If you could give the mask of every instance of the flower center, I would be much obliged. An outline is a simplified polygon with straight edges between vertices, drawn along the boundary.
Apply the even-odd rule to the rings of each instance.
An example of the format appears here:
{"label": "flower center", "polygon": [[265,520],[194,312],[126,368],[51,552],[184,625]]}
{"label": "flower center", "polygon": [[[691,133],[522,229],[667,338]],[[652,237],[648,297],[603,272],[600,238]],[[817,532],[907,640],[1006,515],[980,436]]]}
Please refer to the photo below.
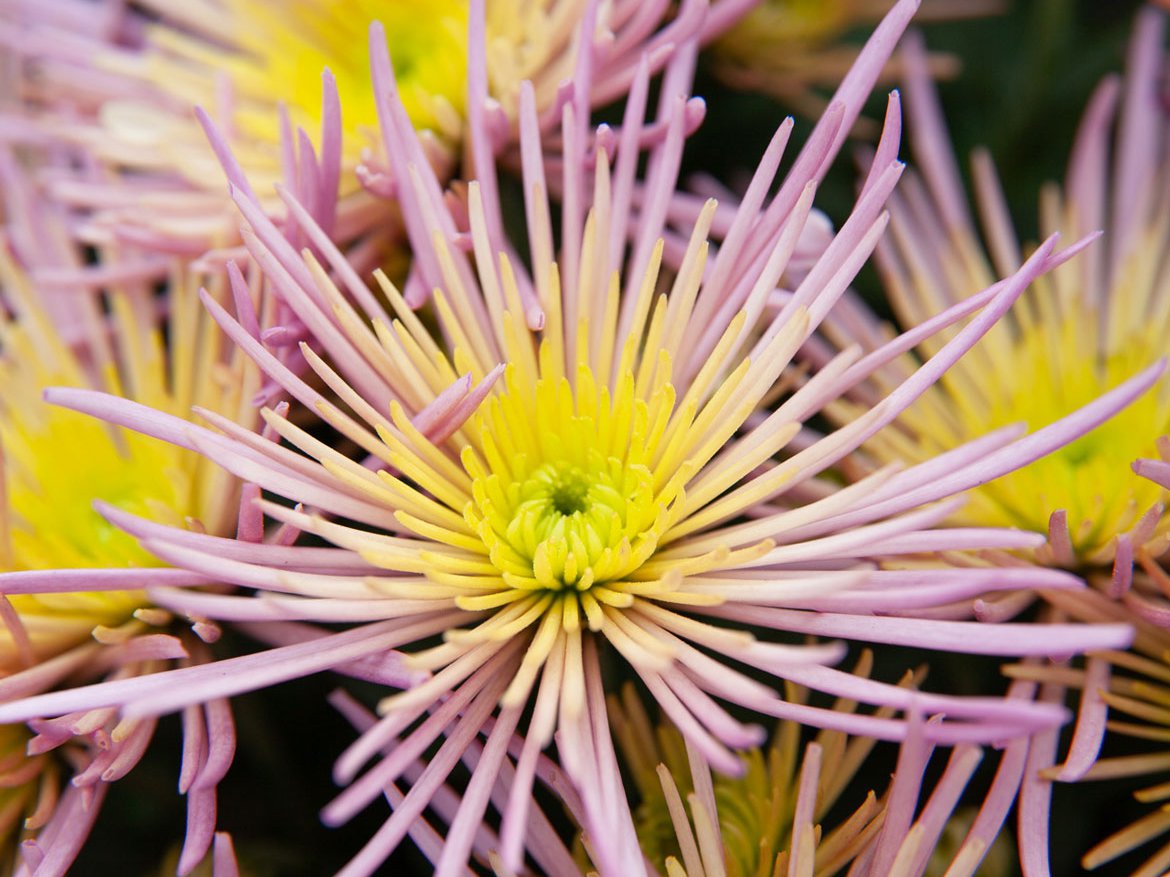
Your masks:
{"label": "flower center", "polygon": [[571,462],[544,463],[506,483],[499,473],[492,473],[472,484],[477,498],[468,519],[485,540],[492,558],[513,587],[559,591],[570,587],[584,592],[598,582],[613,582],[637,568],[655,548],[658,538],[652,531],[656,515],[651,474],[645,466],[627,466],[616,458],[603,459],[599,453],[589,452],[583,465]]}
{"label": "flower center", "polygon": [[[589,496],[590,486],[584,474],[574,469],[567,472],[557,471],[556,467],[545,467],[552,470],[552,479],[547,488],[548,500],[556,514],[565,517],[575,516],[588,510],[593,498]],[[544,482],[547,473],[538,473],[538,480]]]}
{"label": "flower center", "polygon": [[[620,581],[644,563],[658,545],[660,509],[650,468],[622,449],[611,455],[600,439],[616,413],[608,399],[591,399],[577,405],[566,381],[537,380],[537,395],[554,404],[537,404],[543,423],[509,433],[508,439],[531,445],[506,456],[485,452],[486,466],[465,453],[465,465],[472,476],[472,501],[465,507],[464,518],[485,543],[491,560],[511,588],[527,592],[588,591],[596,585]],[[499,395],[491,404],[501,421],[523,422],[525,407],[522,392]],[[570,404],[563,408],[556,404],[558,395]]]}

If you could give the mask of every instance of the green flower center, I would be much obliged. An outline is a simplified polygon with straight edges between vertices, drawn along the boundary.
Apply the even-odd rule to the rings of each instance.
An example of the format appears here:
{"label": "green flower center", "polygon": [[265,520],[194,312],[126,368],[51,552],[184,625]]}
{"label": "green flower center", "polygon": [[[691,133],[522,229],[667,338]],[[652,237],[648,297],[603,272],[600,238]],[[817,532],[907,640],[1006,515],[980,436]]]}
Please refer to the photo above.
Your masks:
{"label": "green flower center", "polygon": [[[548,489],[548,497],[554,512],[564,517],[574,516],[584,512],[590,507],[593,498],[589,496],[590,486],[583,473],[574,468],[566,472],[558,472],[555,467],[545,467],[553,470],[552,479]],[[537,476],[541,481],[546,473],[538,473]]]}
{"label": "green flower center", "polygon": [[473,482],[473,504],[468,513],[509,583],[516,588],[586,591],[596,583],[615,581],[635,570],[653,550],[658,539],[652,532],[658,512],[649,469],[590,451],[571,461],[544,463],[529,470],[524,455],[512,460],[512,479],[508,481],[494,472]]}

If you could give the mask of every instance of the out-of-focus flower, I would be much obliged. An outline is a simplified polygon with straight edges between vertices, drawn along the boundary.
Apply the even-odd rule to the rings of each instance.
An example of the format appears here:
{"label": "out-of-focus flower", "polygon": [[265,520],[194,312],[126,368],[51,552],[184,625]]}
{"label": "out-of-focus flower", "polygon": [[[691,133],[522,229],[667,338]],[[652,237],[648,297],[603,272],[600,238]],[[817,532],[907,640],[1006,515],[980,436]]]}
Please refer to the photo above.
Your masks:
{"label": "out-of-focus flower", "polygon": [[[654,867],[673,875],[681,865],[690,877],[707,873],[713,853],[728,875],[739,877],[761,873],[786,873],[793,853],[792,834],[794,819],[803,802],[811,812],[800,814],[810,830],[833,807],[876,744],[871,738],[851,738],[841,731],[821,731],[809,746],[801,746],[801,724],[782,721],[768,745],[740,753],[744,766],[741,776],[711,775],[708,763],[698,762],[675,727],[652,721],[631,685],[624,687],[621,696],[607,696],[607,710],[623,766],[633,780],[638,800],[634,813],[640,847]],[[814,834],[807,849],[798,849],[796,854],[815,857],[817,873],[834,873],[845,867],[880,828],[884,811],[875,794],[862,792],[863,800],[834,830]],[[805,692],[789,684],[784,694],[791,703],[806,703]],[[865,677],[871,661],[868,654],[854,673]],[[857,706],[842,700],[832,707],[850,713]],[[802,753],[813,779],[802,783]],[[712,839],[719,840],[717,852],[708,849]],[[811,792],[815,802],[800,801]],[[891,709],[877,714],[891,716]]]}
{"label": "out-of-focus flower", "polygon": [[[733,87],[766,92],[802,113],[814,115],[824,110],[824,102],[818,91],[837,85],[857,58],[858,45],[846,42],[848,34],[881,19],[890,6],[888,0],[762,0],[713,43],[708,54],[714,73]],[[918,18],[919,23],[928,19],[942,20],[981,16],[998,11],[1004,4],[998,0],[925,0]],[[955,61],[947,56],[932,56],[932,74],[949,75],[955,70]],[[885,74],[892,76],[897,72],[888,67]]]}
{"label": "out-of-focus flower", "polygon": [[[1096,397],[1165,354],[1170,325],[1165,236],[1170,213],[1159,183],[1166,175],[1167,116],[1157,93],[1161,69],[1162,18],[1151,12],[1138,26],[1125,88],[1114,78],[1106,79],[1089,103],[1073,152],[1064,193],[1048,188],[1042,202],[1042,227],[1089,235],[1104,226],[1104,235],[1080,257],[1034,283],[1011,312],[972,352],[865,449],[880,463],[896,460],[925,460],[992,430],[1051,420]],[[1125,587],[1135,550],[1164,551],[1169,522],[1161,516],[1166,489],[1131,472],[1131,462],[1153,452],[1155,439],[1170,426],[1170,385],[1163,381],[1118,416],[1054,454],[977,488],[953,520],[965,524],[1018,526],[1050,533],[1042,560],[1064,566],[1101,568],[1118,559],[1119,590]],[[904,55],[909,77],[907,91],[918,170],[891,200],[891,235],[878,246],[878,262],[894,310],[904,326],[917,326],[960,304],[970,290],[1021,263],[1021,252],[988,156],[977,151],[973,164],[976,197],[986,250],[970,214],[918,40],[908,40]],[[876,374],[871,387],[859,389],[862,406],[879,397],[914,364],[905,359]],[[857,336],[876,346],[884,338],[858,312],[847,330],[840,324],[842,344]],[[930,356],[955,330],[948,330],[918,345],[920,355]],[[1120,99],[1116,148],[1110,149],[1112,123]]]}
{"label": "out-of-focus flower", "polygon": [[[644,868],[607,723],[601,661],[622,660],[702,759],[722,773],[743,771],[732,750],[761,744],[764,732],[733,717],[720,701],[760,714],[876,738],[946,744],[1013,740],[1063,721],[1063,708],[1022,698],[962,698],[912,691],[833,669],[841,643],[787,644],[792,634],[1001,655],[1051,655],[1128,645],[1125,626],[1050,625],[1036,629],[919,617],[990,591],[1082,586],[1061,570],[964,565],[922,570],[878,570],[872,558],[1038,545],[1036,535],[990,528],[934,529],[957,506],[953,494],[1064,444],[1148,389],[1159,371],[1152,368],[1066,419],[1014,443],[999,433],[903,471],[888,468],[849,489],[817,477],[890,423],[975,343],[1034,279],[1072,255],[1047,240],[1019,270],[980,296],[986,307],[933,357],[869,411],[828,436],[797,443],[802,423],[911,342],[903,337],[862,362],[853,350],[811,376],[789,369],[792,358],[838,301],[885,228],[884,203],[900,175],[896,95],[865,187],[851,214],[777,314],[763,315],[803,230],[817,186],[916,4],[902,1],[882,23],[774,196],[767,199],[793,123],[781,125],[721,246],[705,241],[715,204],[702,210],[677,273],[659,268],[662,236],[693,102],[686,97],[697,44],[682,44],[665,70],[657,116],[646,123],[649,64],[639,66],[620,130],[588,126],[589,58],[580,59],[555,155],[546,166],[534,89],[519,92],[528,262],[505,236],[491,152],[476,150],[465,198],[443,192],[398,96],[381,28],[372,27],[373,87],[392,177],[413,183],[398,194],[418,276],[417,303],[431,295],[435,336],[386,277],[379,277],[392,317],[292,193],[281,190],[290,215],[319,254],[296,251],[259,207],[232,162],[227,164],[250,252],[274,295],[314,340],[299,349],[332,402],[271,354],[255,329],[250,298],[237,295],[238,320],[209,295],[203,300],[223,329],[307,413],[321,418],[311,429],[279,410],[263,413],[282,445],[221,417],[208,429],[136,402],[89,390],[53,389],[49,400],[193,449],[278,498],[258,504],[271,519],[322,538],[329,547],[255,545],[163,526],[111,508],[104,513],[159,558],[210,579],[258,589],[254,597],[155,587],[151,599],[176,611],[234,621],[263,621],[269,651],[145,677],[44,694],[0,707],[3,722],[112,706],[139,720],[331,667],[393,665],[407,646],[403,690],[380,703],[381,718],[341,756],[334,773],[348,787],[323,811],[327,823],[341,823],[373,801],[445,735],[391,815],[343,874],[370,874],[407,835],[461,760],[475,763],[435,864],[440,876],[462,872],[490,802],[500,811],[500,861],[511,871],[545,851],[525,837],[532,785],[544,750],[554,743],[596,864],[603,875],[638,875]],[[768,676],[898,713],[892,718],[792,703],[738,668],[746,665]],[[558,243],[549,217],[550,166],[563,198]],[[636,188],[641,147],[649,144],[646,179]],[[392,751],[358,777],[361,768],[396,740]]]}
{"label": "out-of-focus flower", "polygon": [[[1029,810],[1032,820],[1039,819],[1048,806],[1051,782],[1145,777],[1161,779],[1132,793],[1139,802],[1159,805],[1157,809],[1096,843],[1081,859],[1085,869],[1094,869],[1168,834],[1170,826],[1166,801],[1170,801],[1170,783],[1163,777],[1170,768],[1170,752],[1164,748],[1170,737],[1170,574],[1165,570],[1164,539],[1139,542],[1136,567],[1129,571],[1131,561],[1118,554],[1110,587],[1071,594],[1046,593],[1046,600],[1060,612],[1060,618],[1092,623],[1127,622],[1135,627],[1135,640],[1128,651],[1108,650],[1091,654],[1083,668],[1030,662],[1007,668],[1008,675],[1044,684],[1050,700],[1057,700],[1066,689],[1080,690],[1080,706],[1076,730],[1062,764],[1053,766],[1057,754],[1056,741],[1048,731],[1036,743],[1043,755],[1034,765],[1041,770]],[[1133,470],[1170,490],[1170,443],[1163,437],[1156,442],[1161,460],[1138,459]],[[1133,873],[1133,877],[1157,877],[1170,869],[1170,843],[1163,843]],[[1106,737],[1146,742],[1146,751],[1100,757]],[[1039,868],[1047,865],[1044,845],[1031,841],[1023,851]],[[1135,43],[1140,47],[1145,29],[1153,27],[1152,19],[1139,20]],[[1147,513],[1147,526],[1152,528],[1158,517]]]}
{"label": "out-of-focus flower", "polygon": [[[607,103],[623,96],[643,60],[657,70],[677,43],[692,37],[712,38],[741,15],[755,0],[691,0],[675,10],[667,0],[620,0],[616,3],[441,0],[435,3],[305,0],[274,5],[256,0],[151,0],[141,3],[14,0],[0,10],[0,39],[26,62],[17,114],[31,107],[33,122],[59,136],[84,143],[111,177],[128,177],[139,197],[117,202],[99,187],[54,193],[65,199],[86,198],[101,210],[86,233],[116,225],[193,255],[234,242],[234,223],[214,156],[192,106],[203,107],[219,128],[267,209],[281,210],[281,201],[270,197],[273,183],[291,179],[299,199],[334,239],[356,245],[362,270],[373,268],[402,234],[393,203],[397,191],[381,141],[363,53],[354,53],[372,21],[382,21],[405,112],[422,135],[428,159],[443,176],[457,163],[470,116],[479,115],[478,129],[493,150],[515,141],[520,81],[532,81],[544,128],[559,124],[579,46],[587,40],[593,73],[587,104]],[[482,92],[467,96],[468,63],[483,65]],[[321,69],[329,69],[322,100]]]}
{"label": "out-of-focus flower", "polygon": [[[1160,90],[1164,84],[1164,16],[1151,10],[1138,16],[1124,79],[1108,77],[1089,101],[1073,148],[1064,191],[1051,186],[1041,200],[1041,224],[1084,234],[1104,226],[1103,236],[1086,253],[1033,284],[1013,311],[955,368],[866,449],[876,460],[923,459],[1015,421],[1043,421],[1100,394],[1165,354],[1170,331],[1170,290],[1165,242],[1170,220],[1165,192],[1170,127]],[[1090,622],[1127,621],[1139,627],[1133,651],[1108,650],[1090,656],[1083,669],[1029,662],[1009,669],[1010,675],[1042,684],[1040,699],[1058,703],[1070,687],[1082,690],[1077,727],[1062,765],[1053,769],[1058,741],[1053,731],[1038,735],[1032,746],[1021,798],[1020,846],[1026,873],[1046,873],[1050,781],[1146,772],[1164,765],[1165,755],[1103,760],[1093,767],[1107,729],[1143,739],[1166,737],[1142,722],[1105,721],[1108,708],[1157,723],[1158,681],[1166,678],[1165,628],[1170,627],[1170,581],[1159,563],[1170,543],[1164,463],[1147,460],[1170,423],[1170,387],[1163,379],[1124,413],[1054,454],[977,488],[954,520],[968,525],[1010,524],[1049,532],[1049,542],[1032,560],[1081,570],[1100,591],[1045,594],[1044,618]],[[906,46],[907,96],[921,176],[908,175],[906,189],[892,200],[892,237],[878,248],[879,263],[896,313],[906,325],[920,324],[936,312],[962,306],[965,285],[1021,262],[1021,251],[988,155],[976,152],[972,170],[984,245],[970,214],[918,42]],[[1157,813],[1096,846],[1085,858],[1086,867],[1102,863],[1164,832],[1170,823]],[[867,316],[856,310],[836,328],[875,347],[885,341]],[[1005,617],[1032,603],[1030,594],[981,604],[985,618]],[[890,368],[869,388],[875,399],[913,363],[906,361]],[[1160,875],[1170,863],[1170,846],[1156,852],[1139,873]],[[1162,800],[1157,789],[1137,793],[1145,800]],[[917,349],[930,356],[939,342],[933,339]]]}
{"label": "out-of-focus flower", "polygon": [[[94,510],[96,499],[181,529],[220,534],[236,530],[240,493],[237,480],[190,451],[44,403],[42,394],[51,384],[107,390],[178,415],[197,407],[247,423],[261,377],[248,358],[228,346],[197,300],[198,278],[179,261],[125,246],[81,254],[62,229],[69,217],[36,190],[35,176],[60,170],[51,159],[33,161],[5,147],[0,156],[7,225],[0,246],[0,384],[4,389],[0,407],[0,593],[0,696],[8,699],[82,680],[131,677],[206,658],[202,640],[214,641],[220,631],[214,623],[194,618],[189,630],[169,631],[172,614],[151,604],[145,587],[196,582],[188,571],[168,569]],[[60,748],[74,775],[59,803],[46,796],[26,824],[37,833],[20,848],[25,868],[40,874],[64,873],[87,835],[107,785],[134,768],[154,733],[154,720],[121,720],[109,711],[83,711],[52,721],[34,723],[27,768],[53,764],[43,753]],[[189,708],[184,718],[193,740],[184,757],[183,791],[190,791],[192,821],[183,863],[188,870],[204,854],[214,829],[215,785],[232,756],[231,717],[224,702]],[[29,741],[26,729],[5,726],[1,733]],[[55,795],[59,771],[53,771],[43,785]],[[62,144],[41,144],[46,154],[62,153]],[[257,515],[247,512],[239,535],[249,539],[246,523]],[[221,296],[226,283],[211,286]]]}

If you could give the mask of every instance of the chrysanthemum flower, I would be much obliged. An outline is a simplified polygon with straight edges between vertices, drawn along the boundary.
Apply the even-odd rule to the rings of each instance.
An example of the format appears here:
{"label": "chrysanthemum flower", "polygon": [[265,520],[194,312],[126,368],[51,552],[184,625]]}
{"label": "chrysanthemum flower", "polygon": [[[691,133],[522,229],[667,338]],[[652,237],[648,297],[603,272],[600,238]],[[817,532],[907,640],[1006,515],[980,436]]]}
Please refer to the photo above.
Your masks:
{"label": "chrysanthemum flower", "polygon": [[[806,380],[789,363],[845,290],[886,226],[882,206],[898,178],[896,95],[868,182],[851,215],[777,315],[762,317],[806,222],[817,185],[916,4],[902,1],[879,27],[774,197],[766,199],[793,123],[782,124],[718,252],[704,240],[716,205],[702,211],[677,274],[660,269],[661,239],[692,104],[686,96],[696,43],[681,45],[665,72],[656,118],[646,124],[649,58],[640,64],[620,130],[588,128],[589,58],[580,60],[555,159],[543,154],[534,89],[522,86],[519,106],[529,261],[505,237],[490,150],[474,150],[475,180],[447,198],[397,93],[381,29],[372,28],[373,86],[386,154],[396,180],[421,288],[431,291],[435,336],[383,275],[387,312],[291,192],[282,191],[289,213],[321,256],[293,250],[229,167],[249,249],[273,294],[312,336],[300,350],[333,402],[273,356],[255,330],[246,296],[238,320],[207,295],[207,308],[236,343],[319,424],[266,410],[266,424],[287,447],[219,416],[200,426],[129,400],[85,390],[53,390],[50,400],[197,451],[285,502],[260,502],[266,516],[330,544],[279,549],[165,527],[117,510],[106,515],[161,559],[212,579],[257,589],[257,596],[220,595],[172,587],[149,591],[159,606],[224,620],[263,621],[272,650],[166,673],[37,696],[0,707],[0,722],[110,706],[137,720],[330,667],[390,661],[401,647],[418,684],[381,702],[381,717],[337,762],[336,777],[350,786],[323,812],[327,823],[340,823],[384,793],[443,734],[445,738],[386,822],[342,873],[369,875],[406,836],[461,759],[475,762],[436,865],[440,876],[462,872],[489,801],[500,811],[500,861],[512,871],[523,865],[530,792],[542,751],[554,744],[602,874],[638,874],[644,869],[606,720],[603,665],[628,667],[696,751],[717,770],[734,774],[743,768],[731,750],[760,744],[764,732],[737,720],[722,704],[878,739],[904,740],[914,727],[925,742],[1002,741],[1060,723],[1065,711],[1051,704],[931,695],[833,670],[843,645],[788,642],[809,635],[999,655],[1058,654],[1126,645],[1125,626],[1047,626],[1039,630],[917,617],[986,592],[1026,587],[1079,588],[1081,582],[1058,570],[967,565],[923,570],[876,570],[872,557],[1038,545],[1035,535],[988,528],[933,529],[957,507],[953,494],[1067,442],[1148,388],[1157,370],[1142,374],[1064,421],[1016,442],[1002,431],[910,469],[887,468],[849,489],[817,476],[885,427],[971,347],[1034,279],[1069,256],[1049,240],[1016,272],[978,298],[986,306],[933,358],[870,411],[827,437],[794,444],[804,421],[937,324],[923,328],[863,361],[851,350]],[[739,668],[898,712],[892,718],[794,704]],[[550,219],[548,157],[563,196],[558,258]],[[640,146],[651,142],[644,185],[636,186]],[[362,767],[395,740],[393,751],[359,777]],[[295,622],[352,623],[341,632]],[[487,130],[472,130],[472,144],[489,143]],[[524,744],[510,748],[523,722]]]}
{"label": "chrysanthemum flower", "polygon": [[[884,431],[865,446],[876,461],[925,460],[991,430],[1017,423],[1046,423],[1105,392],[1164,355],[1170,326],[1165,235],[1170,212],[1159,185],[1166,175],[1167,119],[1157,90],[1163,65],[1161,17],[1151,13],[1138,26],[1124,90],[1115,78],[1106,79],[1089,103],[1073,151],[1064,192],[1049,187],[1041,203],[1042,228],[1086,235],[1104,226],[1104,236],[1081,257],[1035,283],[1008,316],[960,363],[899,418],[897,428]],[[1042,560],[1069,567],[1103,567],[1118,559],[1118,574],[1124,579],[1141,545],[1161,552],[1170,522],[1162,514],[1166,489],[1131,472],[1132,461],[1153,454],[1155,438],[1170,428],[1170,385],[1164,381],[1117,417],[1059,451],[977,489],[952,521],[965,524],[1014,526],[1051,533]],[[961,302],[971,289],[1020,264],[1022,255],[989,158],[981,151],[974,156],[975,195],[986,249],[968,207],[918,40],[907,44],[908,96],[918,170],[891,200],[891,235],[878,246],[878,264],[899,322],[912,327]],[[861,405],[886,393],[913,364],[903,361],[877,374]],[[841,343],[850,343],[861,331],[876,345],[882,338],[858,317]],[[918,353],[931,356],[955,329],[921,343]],[[1109,143],[1119,100],[1121,107],[1114,148]]]}
{"label": "chrysanthemum flower", "polygon": [[[152,0],[144,11],[119,1],[79,5],[71,0],[13,4],[0,12],[0,40],[26,61],[30,74],[20,82],[36,123],[85,144],[113,176],[127,176],[141,195],[133,201],[113,202],[100,191],[61,193],[66,199],[87,195],[103,208],[98,225],[129,224],[134,233],[197,256],[206,248],[228,246],[234,225],[222,193],[216,159],[190,107],[206,107],[269,209],[282,206],[270,196],[274,182],[295,179],[298,198],[312,210],[326,206],[338,215],[314,215],[335,239],[358,244],[369,269],[401,233],[393,205],[395,186],[378,137],[364,54],[354,51],[374,19],[382,22],[405,111],[424,136],[428,158],[443,175],[457,162],[469,114],[484,114],[483,127],[495,147],[514,142],[520,81],[531,81],[545,127],[557,124],[579,47],[586,42],[595,71],[589,101],[596,106],[623,96],[643,56],[657,69],[677,43],[694,35],[709,40],[741,16],[754,0],[689,1],[676,11],[667,0],[621,0],[615,3],[440,0],[434,3],[304,0],[274,5],[254,0]],[[468,60],[486,66],[483,93],[466,102]],[[469,27],[478,15],[478,33],[468,40]],[[329,70],[322,100],[321,68]],[[479,60],[468,53],[481,45]]]}
{"label": "chrysanthemum flower", "polygon": [[[1075,782],[1140,776],[1154,782],[1132,793],[1138,802],[1158,805],[1158,809],[1095,843],[1082,857],[1083,867],[1092,870],[1162,837],[1163,843],[1133,873],[1133,877],[1157,877],[1170,868],[1170,843],[1163,841],[1170,827],[1165,801],[1170,800],[1170,784],[1163,778],[1170,766],[1170,753],[1163,747],[1170,738],[1170,662],[1170,577],[1165,568],[1165,535],[1139,543],[1135,568],[1129,573],[1130,560],[1120,557],[1115,563],[1111,589],[1046,594],[1046,600],[1060,613],[1059,617],[1090,623],[1126,622],[1135,626],[1135,640],[1129,651],[1108,650],[1092,654],[1083,668],[1032,663],[1006,668],[1012,677],[1044,683],[1052,701],[1069,689],[1080,691],[1080,707],[1076,730],[1062,764],[1056,765],[1057,743],[1050,731],[1037,740],[1038,757],[1034,766],[1042,772],[1033,782],[1033,799],[1028,811],[1035,821],[1047,810],[1052,781]],[[1136,472],[1170,490],[1167,439],[1157,441],[1161,460],[1140,459],[1133,464]],[[1022,850],[1037,874],[1047,867],[1047,849],[1031,837]],[[1131,753],[1102,757],[1099,753],[1107,737],[1129,741]],[[1158,522],[1155,514],[1146,514],[1148,528]],[[1139,27],[1151,27],[1149,20],[1139,23]]]}
{"label": "chrysanthemum flower", "polygon": [[[765,92],[804,113],[817,114],[825,108],[817,90],[832,87],[842,79],[856,59],[858,47],[843,40],[853,31],[878,21],[889,8],[888,0],[762,0],[714,42],[708,54],[714,73],[733,87]],[[949,19],[987,15],[1004,5],[994,0],[926,0],[918,19]],[[932,58],[934,73],[952,73],[954,60],[943,55]]]}
{"label": "chrysanthemum flower", "polygon": [[[41,198],[19,156],[6,148],[0,155],[7,227],[0,249],[0,383],[4,388],[0,409],[0,696],[10,698],[48,689],[65,680],[128,678],[204,657],[202,639],[215,640],[217,625],[196,619],[190,631],[169,632],[170,612],[152,606],[144,587],[196,582],[188,571],[163,569],[157,559],[94,510],[95,499],[179,528],[226,535],[236,529],[240,493],[237,480],[192,452],[46,404],[40,396],[51,384],[104,389],[174,413],[199,405],[246,422],[261,377],[246,357],[222,345],[222,337],[198,303],[196,277],[179,264],[139,250],[98,251],[92,265],[68,242],[60,209]],[[33,723],[33,740],[24,727],[2,726],[0,737],[28,747],[27,770],[53,764],[43,753],[63,746],[73,774],[71,784],[53,813],[60,770],[45,774],[41,803],[26,823],[38,833],[21,847],[25,865],[39,874],[65,873],[92,823],[106,785],[134,768],[153,735],[154,720],[120,720],[107,710]],[[212,841],[215,785],[232,755],[231,717],[222,701],[191,708],[185,717],[194,741],[185,756],[184,791],[191,790],[192,824],[183,865],[188,871]],[[9,832],[17,822],[18,788],[4,795],[2,827]],[[18,774],[5,745],[4,777]],[[167,282],[165,299],[155,293],[160,279]],[[42,173],[54,170],[46,160],[35,164]]]}

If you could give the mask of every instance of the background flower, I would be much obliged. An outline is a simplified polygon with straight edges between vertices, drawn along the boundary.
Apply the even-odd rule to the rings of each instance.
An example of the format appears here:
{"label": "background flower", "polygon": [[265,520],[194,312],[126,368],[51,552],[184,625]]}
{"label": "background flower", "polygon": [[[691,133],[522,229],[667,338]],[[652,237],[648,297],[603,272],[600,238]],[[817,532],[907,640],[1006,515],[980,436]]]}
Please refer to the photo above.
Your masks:
{"label": "background flower", "polygon": [[[94,223],[194,258],[235,245],[235,224],[204,129],[212,118],[266,209],[279,213],[284,205],[271,195],[273,183],[285,180],[330,236],[351,246],[350,256],[364,271],[403,257],[393,181],[378,137],[364,54],[354,51],[374,19],[382,21],[404,108],[421,132],[426,155],[441,176],[448,177],[461,160],[469,114],[478,114],[485,147],[494,151],[515,143],[520,81],[532,81],[543,127],[556,126],[582,33],[590,33],[591,105],[613,101],[625,93],[643,55],[658,70],[676,43],[692,37],[711,38],[740,16],[753,0],[687,2],[677,15],[666,1],[603,3],[525,3],[503,0],[475,4],[483,49],[469,57],[467,1],[429,4],[421,15],[417,4],[399,2],[338,4],[323,0],[299,0],[278,7],[251,0],[79,4],[70,0],[30,3],[12,0],[0,7],[0,40],[15,63],[9,111],[27,123],[87,147],[106,175],[130,184],[137,197],[116,199],[107,189],[53,191],[58,199],[86,198],[98,212]],[[466,101],[469,64],[483,69],[473,101]]]}
{"label": "background flower", "polygon": [[[48,385],[61,384],[114,391],[174,413],[196,405],[248,422],[254,419],[251,396],[260,388],[259,372],[246,359],[226,348],[195,297],[199,277],[189,266],[148,250],[114,247],[84,252],[64,231],[75,215],[43,197],[37,176],[54,174],[59,180],[84,163],[84,156],[59,141],[37,139],[0,150],[6,226],[0,258],[0,380],[5,388],[0,408],[3,490],[0,496],[0,616],[0,689],[8,699],[63,683],[148,674],[180,660],[198,661],[220,632],[215,624],[196,618],[172,628],[173,615],[151,604],[144,588],[165,583],[194,583],[189,573],[168,569],[93,508],[99,498],[166,524],[210,533],[247,532],[248,514],[239,520],[240,483],[193,453],[47,405],[41,397]],[[7,792],[6,830],[13,831],[28,808],[27,838],[19,849],[26,868],[40,874],[65,873],[91,826],[107,785],[133,769],[153,736],[155,721],[121,721],[108,711],[78,713],[26,729],[6,726],[8,778],[45,768],[39,802],[21,796],[19,785]],[[215,785],[229,761],[233,740],[230,715],[222,701],[190,709],[185,720],[204,745],[187,751],[183,791],[191,791],[193,817],[183,866],[192,867],[210,843],[214,809]],[[222,296],[225,286],[209,283]]]}
{"label": "background flower", "polygon": [[[1156,197],[1141,199],[1140,191],[1156,191],[1163,118],[1156,91],[1161,43],[1160,26],[1149,16],[1137,32],[1116,155],[1125,157],[1110,176],[1109,123],[1119,93],[1118,82],[1107,80],[1092,101],[1073,151],[1065,198],[1049,189],[1044,206],[1044,226],[1088,233],[1104,225],[1105,238],[1057,274],[1032,286],[1020,303],[960,367],[949,374],[867,449],[880,461],[925,458],[986,431],[1022,422],[1045,422],[1110,388],[1161,356],[1168,328],[1160,313],[1164,283],[1158,261],[1163,248],[1145,239],[1159,234],[1163,207]],[[1047,530],[1054,510],[1049,558],[1064,566],[1111,564],[1115,551],[1131,552],[1141,543],[1160,538],[1166,525],[1139,520],[1164,494],[1156,484],[1133,475],[1128,464],[1149,451],[1170,415],[1170,397],[1163,386],[1093,433],[1039,462],[979,488],[955,520]],[[976,152],[974,163],[977,196],[990,255],[984,255],[966,201],[917,41],[907,45],[908,98],[920,172],[894,200],[892,235],[877,251],[892,306],[905,325],[917,325],[961,301],[968,287],[979,285],[1022,259],[988,155]],[[872,386],[875,393],[912,363],[901,363]],[[940,338],[922,344],[924,355],[938,348]]]}

